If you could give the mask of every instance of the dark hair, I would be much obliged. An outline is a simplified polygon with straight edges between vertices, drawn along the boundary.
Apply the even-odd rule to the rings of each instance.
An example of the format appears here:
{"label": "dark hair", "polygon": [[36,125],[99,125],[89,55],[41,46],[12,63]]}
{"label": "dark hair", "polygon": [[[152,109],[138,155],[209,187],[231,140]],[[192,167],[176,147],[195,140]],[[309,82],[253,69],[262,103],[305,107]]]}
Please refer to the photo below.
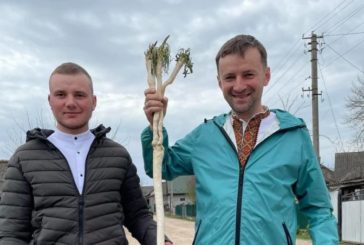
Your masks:
{"label": "dark hair", "polygon": [[257,48],[261,56],[261,60],[264,67],[268,66],[267,65],[267,53],[265,47],[254,37],[250,35],[245,35],[241,34],[243,35],[238,35],[232,38],[223,44],[223,45],[220,49],[215,58],[217,67],[218,69],[219,64],[219,60],[227,55],[234,54],[239,54],[243,56],[248,48]]}
{"label": "dark hair", "polygon": [[92,93],[93,93],[93,86],[92,79],[88,72],[82,67],[79,65],[75,63],[69,62],[65,62],[67,63],[64,63],[55,68],[55,70],[51,73],[50,77],[51,77],[55,74],[62,74],[71,75],[82,74],[86,75],[89,79],[90,81],[90,85]]}

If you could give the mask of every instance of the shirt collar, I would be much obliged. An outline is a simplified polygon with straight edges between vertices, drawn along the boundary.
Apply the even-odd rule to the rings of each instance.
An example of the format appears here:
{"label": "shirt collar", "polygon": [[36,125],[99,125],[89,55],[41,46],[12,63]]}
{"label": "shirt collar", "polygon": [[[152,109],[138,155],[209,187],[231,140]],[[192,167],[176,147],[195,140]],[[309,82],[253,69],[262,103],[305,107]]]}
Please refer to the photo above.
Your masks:
{"label": "shirt collar", "polygon": [[231,115],[230,116],[231,123],[233,123],[233,119],[234,117],[239,119],[243,124],[243,125],[247,125],[249,121],[253,118],[258,117],[256,116],[261,115],[267,113],[268,110],[269,112],[269,108],[268,107],[263,105],[263,111],[259,112],[258,112],[251,117],[248,121],[246,121],[238,117],[236,113],[233,111],[230,112]]}
{"label": "shirt collar", "polygon": [[57,129],[55,129],[54,134],[53,132],[52,137],[54,137],[62,141],[67,142],[83,142],[94,138],[95,137],[94,134],[92,134],[90,130],[88,130],[82,133],[73,135],[74,134],[69,134],[61,131]]}

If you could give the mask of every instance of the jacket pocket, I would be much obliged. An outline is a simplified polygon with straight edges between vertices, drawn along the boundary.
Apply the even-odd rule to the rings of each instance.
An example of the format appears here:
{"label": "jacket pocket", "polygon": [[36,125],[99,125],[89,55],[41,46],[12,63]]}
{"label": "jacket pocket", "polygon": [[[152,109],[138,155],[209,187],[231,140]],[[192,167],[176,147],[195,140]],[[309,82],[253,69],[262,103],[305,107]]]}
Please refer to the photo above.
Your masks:
{"label": "jacket pocket", "polygon": [[285,223],[282,223],[283,229],[286,237],[287,243],[287,245],[293,245],[291,237],[288,229]]}
{"label": "jacket pocket", "polygon": [[202,221],[201,219],[198,223],[197,229],[195,233],[194,239],[193,240],[192,245],[193,245],[197,244],[195,243],[196,241],[196,237],[197,239],[198,234]]}

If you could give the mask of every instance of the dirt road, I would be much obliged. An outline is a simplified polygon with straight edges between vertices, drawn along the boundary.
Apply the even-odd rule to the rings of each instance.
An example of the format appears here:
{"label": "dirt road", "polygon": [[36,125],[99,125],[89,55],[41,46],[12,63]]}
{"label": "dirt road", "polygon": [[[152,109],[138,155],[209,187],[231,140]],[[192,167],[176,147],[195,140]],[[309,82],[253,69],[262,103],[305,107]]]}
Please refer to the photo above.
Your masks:
{"label": "dirt road", "polygon": [[[166,233],[174,243],[174,245],[191,245],[193,240],[194,234],[194,222],[185,220],[170,218],[166,218]],[[296,245],[312,245],[311,241],[299,240],[298,239]],[[128,234],[129,245],[140,245],[139,243]]]}

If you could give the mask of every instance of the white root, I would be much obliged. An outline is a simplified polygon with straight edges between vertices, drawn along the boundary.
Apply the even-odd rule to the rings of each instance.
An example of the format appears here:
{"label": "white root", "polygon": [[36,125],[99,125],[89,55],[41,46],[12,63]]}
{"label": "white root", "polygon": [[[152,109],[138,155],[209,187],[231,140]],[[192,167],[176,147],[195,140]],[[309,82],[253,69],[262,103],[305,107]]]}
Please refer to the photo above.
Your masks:
{"label": "white root", "polygon": [[[166,87],[174,81],[180,69],[184,66],[184,74],[191,73],[192,71],[192,64],[190,57],[189,49],[185,50],[181,49],[179,53],[176,56],[176,64],[169,78],[164,82],[162,82],[162,71],[167,69],[169,64],[169,47],[166,41],[169,37],[168,35],[159,47],[156,46],[157,43],[152,44],[145,53],[145,58],[147,73],[147,80],[149,88],[155,88],[157,93],[162,96],[164,95]],[[153,131],[153,138],[152,142],[153,150],[153,179],[155,199],[156,209],[157,233],[157,245],[164,245],[164,208],[162,184],[162,163],[164,155],[163,138],[163,112],[156,112],[153,117],[153,123],[152,127]]]}

